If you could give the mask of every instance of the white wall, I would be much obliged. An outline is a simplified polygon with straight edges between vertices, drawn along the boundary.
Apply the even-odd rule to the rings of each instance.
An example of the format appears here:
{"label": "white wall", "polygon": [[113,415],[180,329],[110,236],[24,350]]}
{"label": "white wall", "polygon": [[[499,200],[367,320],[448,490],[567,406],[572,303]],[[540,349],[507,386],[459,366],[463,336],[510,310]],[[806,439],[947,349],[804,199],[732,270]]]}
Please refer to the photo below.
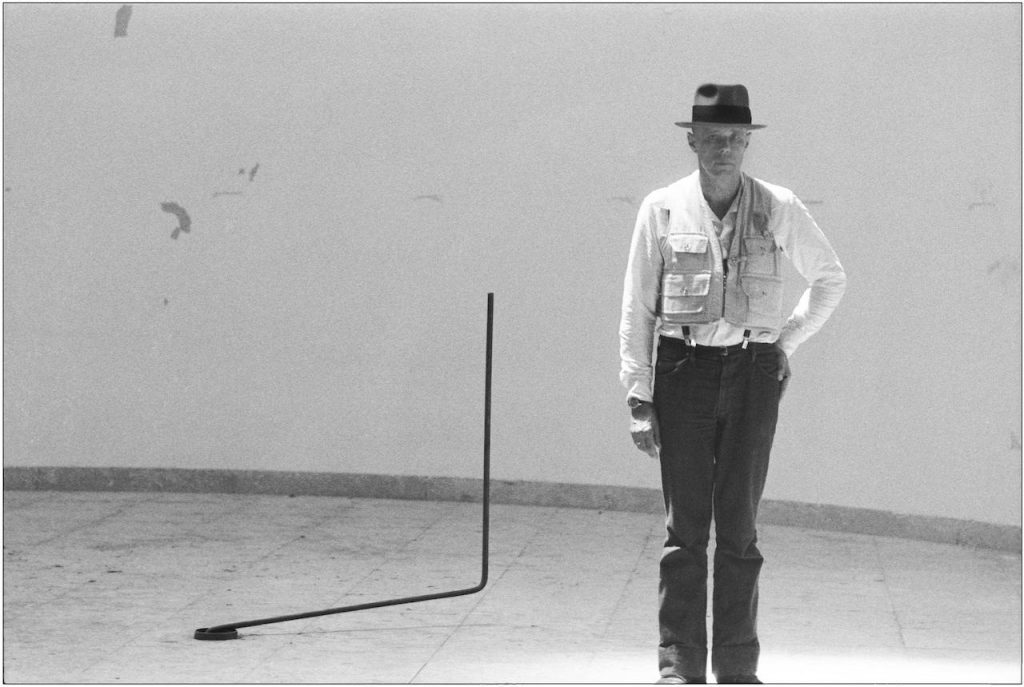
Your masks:
{"label": "white wall", "polygon": [[[116,5],[8,4],[4,10],[4,459],[6,465],[201,467],[477,476],[481,441],[485,293],[496,292],[494,476],[501,478],[655,487],[656,465],[631,448],[617,367],[617,327],[622,275],[635,213],[643,195],[695,168],[677,120],[687,116],[695,87],[706,80],[748,85],[755,119],[770,126],[754,135],[747,171],[795,190],[810,206],[847,268],[850,289],[832,321],[794,356],[766,497],[1019,524],[1021,462],[1020,5],[997,5],[134,5],[126,37],[113,38]],[[176,200],[191,213],[192,232],[170,239],[177,220],[159,207]]]}

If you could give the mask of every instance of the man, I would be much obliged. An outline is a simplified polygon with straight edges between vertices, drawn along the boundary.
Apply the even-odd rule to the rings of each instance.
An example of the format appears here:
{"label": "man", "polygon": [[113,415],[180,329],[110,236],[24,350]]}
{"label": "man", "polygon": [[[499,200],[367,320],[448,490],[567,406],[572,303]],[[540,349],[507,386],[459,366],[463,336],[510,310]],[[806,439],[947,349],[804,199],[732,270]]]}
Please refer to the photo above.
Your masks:
{"label": "man", "polygon": [[[846,278],[836,254],[802,203],[788,190],[750,177],[740,171],[752,131],[765,125],[752,124],[747,89],[741,85],[704,84],[697,89],[690,122],[680,122],[699,165],[694,173],[649,195],[641,205],[634,231],[625,279],[620,330],[621,380],[626,387],[634,444],[661,462],[667,533],[659,569],[660,683],[705,683],[707,663],[707,548],[712,514],[716,530],[711,667],[719,683],[757,683],[759,648],[757,629],[758,578],[763,560],[757,546],[755,520],[764,485],[780,400],[790,377],[789,359],[797,347],[823,325],[842,298]],[[810,286],[787,319],[782,299],[782,254],[789,258]]]}

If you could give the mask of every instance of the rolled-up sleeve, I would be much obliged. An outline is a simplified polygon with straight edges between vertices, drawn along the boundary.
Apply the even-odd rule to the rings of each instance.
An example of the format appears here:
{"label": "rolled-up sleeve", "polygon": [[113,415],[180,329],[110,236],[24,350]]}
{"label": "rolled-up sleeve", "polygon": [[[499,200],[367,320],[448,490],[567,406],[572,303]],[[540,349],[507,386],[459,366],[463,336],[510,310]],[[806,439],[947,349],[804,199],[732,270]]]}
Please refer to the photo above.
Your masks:
{"label": "rolled-up sleeve", "polygon": [[640,207],[633,232],[624,282],[621,316],[619,332],[621,365],[620,379],[627,391],[627,396],[633,396],[645,401],[653,401],[652,355],[657,317],[657,305],[663,261],[657,233],[659,214],[667,212],[649,196]]}
{"label": "rolled-up sleeve", "polygon": [[846,289],[846,274],[833,248],[804,205],[793,195],[782,203],[777,212],[779,219],[774,230],[776,241],[809,285],[782,329],[778,341],[787,356],[791,356],[798,346],[809,338],[821,328],[838,305]]}

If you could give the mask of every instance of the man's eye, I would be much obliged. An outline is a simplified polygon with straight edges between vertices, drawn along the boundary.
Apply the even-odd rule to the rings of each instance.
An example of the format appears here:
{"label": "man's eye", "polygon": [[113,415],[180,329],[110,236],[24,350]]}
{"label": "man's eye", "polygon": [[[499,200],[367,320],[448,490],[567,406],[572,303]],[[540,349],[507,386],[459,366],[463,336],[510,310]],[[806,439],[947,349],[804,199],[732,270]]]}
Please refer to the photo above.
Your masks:
{"label": "man's eye", "polygon": [[739,135],[728,137],[718,136],[712,136],[705,139],[705,143],[712,146],[721,147],[726,145],[727,143],[731,146],[740,146],[744,141],[744,137]]}

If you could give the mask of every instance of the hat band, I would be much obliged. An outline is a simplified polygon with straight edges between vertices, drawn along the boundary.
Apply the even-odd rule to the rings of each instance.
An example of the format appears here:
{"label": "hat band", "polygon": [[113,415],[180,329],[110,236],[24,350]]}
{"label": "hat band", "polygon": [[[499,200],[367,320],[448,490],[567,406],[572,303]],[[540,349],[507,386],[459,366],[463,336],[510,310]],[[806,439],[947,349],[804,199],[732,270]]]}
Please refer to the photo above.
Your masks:
{"label": "hat band", "polygon": [[730,105],[693,105],[692,110],[692,118],[694,123],[737,124],[750,124],[752,120],[749,107]]}

